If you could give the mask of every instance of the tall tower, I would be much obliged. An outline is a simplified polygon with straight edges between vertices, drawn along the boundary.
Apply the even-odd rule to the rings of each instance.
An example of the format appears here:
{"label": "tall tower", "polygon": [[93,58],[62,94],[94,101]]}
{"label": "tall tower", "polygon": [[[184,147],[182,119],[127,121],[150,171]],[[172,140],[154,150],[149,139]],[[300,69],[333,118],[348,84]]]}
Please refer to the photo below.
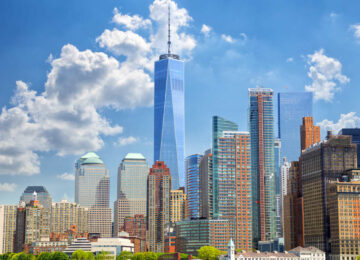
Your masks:
{"label": "tall tower", "polygon": [[159,60],[155,62],[154,83],[155,83],[154,92],[154,161],[164,161],[169,168],[172,175],[172,188],[177,189],[183,185],[184,175],[184,145],[185,141],[184,102],[184,62],[180,60],[179,55],[171,53],[170,22],[170,7],[169,9],[168,42],[168,53],[160,55]]}
{"label": "tall tower", "polygon": [[200,189],[202,188],[200,185],[200,167],[199,169],[200,161],[203,156],[199,154],[194,154],[186,157],[186,191],[188,203],[187,205],[189,218],[200,218]]}
{"label": "tall tower", "polygon": [[313,123],[313,117],[303,117],[303,118],[302,122],[304,123],[300,126],[301,146],[301,151],[306,149],[313,144],[320,142],[320,127],[318,126],[314,126]]}
{"label": "tall tower", "polygon": [[273,104],[273,90],[262,88],[249,89],[249,125],[251,144],[251,158],[252,180],[252,185],[253,233],[253,237],[255,244],[259,241],[269,240],[275,238],[276,232],[276,201],[275,197],[276,187],[275,183],[274,150],[274,127]]}

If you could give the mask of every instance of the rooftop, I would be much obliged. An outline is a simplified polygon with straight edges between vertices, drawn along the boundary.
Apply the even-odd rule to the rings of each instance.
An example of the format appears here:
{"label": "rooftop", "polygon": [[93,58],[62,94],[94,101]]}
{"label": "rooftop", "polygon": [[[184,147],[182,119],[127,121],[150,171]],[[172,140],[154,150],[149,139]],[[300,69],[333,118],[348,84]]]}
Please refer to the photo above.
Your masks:
{"label": "rooftop", "polygon": [[80,158],[81,164],[81,165],[88,164],[104,164],[104,163],[100,157],[96,153],[92,152],[88,152]]}
{"label": "rooftop", "polygon": [[48,193],[48,192],[44,186],[27,186],[27,187],[24,192],[25,193],[29,193],[33,194],[34,192],[39,193]]}
{"label": "rooftop", "polygon": [[125,157],[124,159],[132,159],[145,160],[146,158],[140,153],[128,153]]}

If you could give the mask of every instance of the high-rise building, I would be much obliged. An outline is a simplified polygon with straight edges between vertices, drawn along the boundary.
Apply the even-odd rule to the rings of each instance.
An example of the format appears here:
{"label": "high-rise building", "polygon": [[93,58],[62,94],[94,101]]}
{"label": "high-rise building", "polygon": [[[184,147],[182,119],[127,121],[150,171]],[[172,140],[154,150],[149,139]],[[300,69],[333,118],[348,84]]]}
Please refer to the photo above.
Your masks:
{"label": "high-rise building", "polygon": [[149,250],[153,252],[164,252],[164,246],[165,236],[166,230],[170,223],[170,198],[172,183],[172,177],[169,169],[164,162],[156,161],[150,170],[148,177],[147,188],[147,230],[148,236]]}
{"label": "high-rise building", "polygon": [[33,197],[34,191],[35,193],[36,191],[38,200],[41,205],[46,208],[51,209],[52,203],[52,199],[49,193],[44,186],[27,186],[27,187],[22,194],[19,200],[25,202],[25,204],[29,204]]}
{"label": "high-rise building", "polygon": [[117,196],[117,201],[114,202],[114,235],[123,230],[124,218],[129,216],[140,215],[146,216],[146,192],[147,178],[149,170],[145,157],[139,153],[128,153],[122,161],[118,169]]}
{"label": "high-rise building", "polygon": [[16,223],[15,242],[15,252],[20,252],[24,250],[34,242],[38,241],[45,238],[48,238],[50,233],[50,219],[51,209],[42,206],[37,199],[37,194],[38,193],[34,192],[33,197],[29,204],[20,206],[17,209]]}
{"label": "high-rise building", "polygon": [[219,214],[219,205],[218,182],[219,178],[218,174],[219,170],[218,162],[219,144],[219,138],[223,136],[223,131],[238,131],[238,125],[230,121],[218,116],[214,116],[212,120],[212,150],[213,154],[212,159],[213,166],[212,170],[213,176],[212,174],[213,180],[213,216],[218,218]]}
{"label": "high-rise building", "polygon": [[[330,259],[356,259],[360,252],[360,182],[357,177],[357,181],[339,181],[329,184],[327,195],[330,227],[331,241],[331,248]],[[357,175],[359,174],[359,170],[357,170]]]}
{"label": "high-rise building", "polygon": [[351,143],[351,136],[333,136],[329,130],[327,140],[312,146],[303,151],[300,159],[302,175],[302,188],[304,216],[304,228],[305,246],[314,246],[328,253],[331,253],[330,242],[330,235],[328,209],[329,202],[327,196],[327,189],[330,182],[339,180],[346,171],[357,167],[357,163],[356,144]]}
{"label": "high-rise building", "polygon": [[0,254],[3,254],[9,252],[13,252],[14,250],[14,237],[16,229],[16,218],[17,206],[13,205],[0,205]]}
{"label": "high-rise building", "polygon": [[[134,252],[145,252],[147,247],[146,244],[146,217],[143,215],[136,215],[132,217],[126,217],[124,220],[124,231],[128,234],[130,239],[134,244]],[[123,231],[120,235],[124,233]]]}
{"label": "high-rise building", "polygon": [[357,145],[357,168],[359,168],[360,170],[360,128],[344,128],[340,130],[339,135],[348,135],[352,136],[352,142]]}
{"label": "high-rise building", "polygon": [[282,143],[281,158],[287,157],[288,161],[293,161],[297,160],[300,154],[300,150],[299,143],[294,141],[300,138],[298,130],[302,122],[302,117],[309,117],[313,116],[312,108],[313,104],[312,100],[313,98],[313,92],[288,92],[286,93],[278,93],[278,136],[281,140]]}
{"label": "high-rise building", "polygon": [[282,237],[283,231],[282,233],[284,223],[284,219],[283,204],[284,197],[287,193],[287,187],[289,176],[289,172],[291,165],[292,164],[288,162],[286,157],[284,157],[283,160],[283,162],[280,169],[280,186],[281,184],[280,191],[280,206],[279,204],[280,209],[281,219],[280,224],[281,222],[280,233]]}
{"label": "high-rise building", "polygon": [[320,142],[320,127],[318,126],[314,126],[313,123],[313,118],[311,117],[304,117],[303,120],[301,127],[300,125],[301,147],[301,151],[306,149],[312,145],[313,144]]}
{"label": "high-rise building", "polygon": [[172,189],[176,189],[183,185],[184,173],[184,149],[185,141],[184,100],[184,63],[178,55],[171,53],[170,28],[170,13],[169,16],[169,26],[168,49],[168,53],[160,55],[159,60],[155,62],[154,77],[154,81],[155,85],[154,90],[154,161],[164,161],[169,168],[172,175]]}
{"label": "high-rise building", "polygon": [[274,142],[274,150],[275,164],[276,184],[276,234],[277,237],[282,237],[281,213],[281,197],[280,193],[281,185],[280,171],[281,163],[281,140],[277,137]]}
{"label": "high-rise building", "polygon": [[249,89],[249,125],[251,144],[252,192],[253,228],[253,232],[254,246],[256,246],[258,241],[262,241],[274,239],[276,235],[276,203],[275,192],[276,194],[274,155],[274,126],[273,103],[273,90],[262,88]]}
{"label": "high-rise building", "polygon": [[77,232],[81,233],[88,232],[88,208],[81,207],[81,206],[75,203],[69,202],[65,200],[59,202],[53,203],[51,213],[50,228],[50,232],[62,233],[69,230],[74,225],[76,226]]}
{"label": "high-rise building", "polygon": [[184,187],[182,187],[176,190],[171,190],[170,201],[170,223],[174,224],[179,221],[185,220],[187,217],[187,195],[185,191]]}
{"label": "high-rise building", "polygon": [[251,198],[251,175],[250,142],[250,136],[248,132],[228,131],[223,131],[223,136],[218,139],[218,197],[219,195],[218,209],[219,217],[223,219],[227,219],[233,227],[234,233],[232,237],[237,248],[241,248],[245,250],[249,250],[253,248],[252,241],[252,221]]}
{"label": "high-rise building", "polygon": [[194,154],[186,157],[186,192],[187,196],[188,218],[200,218],[200,188],[201,190],[200,181],[200,171],[199,167],[200,161],[203,156],[199,154]]}
{"label": "high-rise building", "polygon": [[205,153],[203,158],[201,159],[199,167],[200,171],[200,188],[201,186],[200,193],[200,217],[203,218],[207,219],[211,219],[213,215],[213,170],[212,165],[213,167],[212,158],[213,156],[211,152],[211,148],[205,152]]}
{"label": "high-rise building", "polygon": [[89,208],[88,215],[88,229],[89,233],[96,233],[103,237],[111,237],[112,233],[111,208],[109,208],[110,182],[109,172],[101,158],[93,152],[89,152],[83,156],[77,161],[75,166],[76,170],[75,179],[75,202],[81,206]]}

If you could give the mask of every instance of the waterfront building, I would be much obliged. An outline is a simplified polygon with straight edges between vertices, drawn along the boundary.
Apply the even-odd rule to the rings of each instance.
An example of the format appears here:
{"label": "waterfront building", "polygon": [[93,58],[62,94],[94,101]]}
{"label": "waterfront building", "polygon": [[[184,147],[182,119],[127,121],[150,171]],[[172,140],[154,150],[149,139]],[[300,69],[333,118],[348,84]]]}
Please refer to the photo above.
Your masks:
{"label": "waterfront building", "polygon": [[301,147],[301,151],[302,151],[308,148],[312,145],[317,143],[320,142],[320,127],[318,126],[313,125],[313,118],[311,117],[304,117],[303,120],[302,124],[300,127]]}
{"label": "waterfront building", "polygon": [[166,230],[170,223],[170,200],[172,183],[172,177],[169,169],[165,163],[157,160],[150,170],[148,177],[147,186],[147,229],[148,236],[149,250],[153,252],[164,252],[164,246],[165,236]]}
{"label": "waterfront building", "polygon": [[357,168],[360,168],[360,128],[344,128],[340,130],[339,135],[350,135],[352,138],[352,143],[356,144],[357,146]]}
{"label": "waterfront building", "polygon": [[199,167],[200,173],[200,188],[201,186],[200,193],[200,217],[203,218],[207,219],[211,219],[213,215],[213,165],[212,161],[213,156],[211,152],[211,148],[205,152],[205,153],[203,157],[200,161]]}
{"label": "waterfront building", "polygon": [[200,161],[203,156],[199,154],[195,154],[187,157],[186,160],[186,192],[187,196],[188,218],[200,218],[200,190],[201,189],[200,182],[200,171],[199,167]]}
{"label": "waterfront building", "polygon": [[0,254],[3,254],[9,252],[13,252],[14,250],[14,239],[16,228],[16,220],[17,206],[13,205],[0,205]]}
{"label": "waterfront building", "polygon": [[91,243],[88,239],[84,237],[85,238],[78,238],[69,245],[63,252],[69,256],[70,259],[71,257],[71,256],[75,251],[80,250],[84,251],[85,252],[91,252],[92,246],[91,248]]}
{"label": "waterfront building", "polygon": [[184,187],[182,187],[176,190],[171,190],[170,199],[170,224],[174,224],[179,221],[185,220],[187,217],[187,195],[185,191]]}
{"label": "waterfront building", "polygon": [[326,258],[326,253],[317,248],[312,246],[304,248],[304,247],[299,246],[297,247],[292,249],[288,252],[294,254],[299,257],[299,260],[325,260]]}
{"label": "waterfront building", "polygon": [[116,260],[116,257],[123,251],[127,251],[133,253],[134,253],[134,245],[130,240],[129,238],[100,238],[95,241],[91,242],[91,251],[95,254],[93,255],[97,255],[102,252],[107,252],[106,259],[111,259]]}
{"label": "waterfront building", "polygon": [[28,249],[29,253],[34,255],[38,255],[42,252],[50,252],[48,253],[57,252],[61,252],[65,250],[68,246],[68,242],[66,241],[51,241],[47,238],[48,239],[44,238],[39,241],[36,241],[31,244]]}
{"label": "waterfront building", "polygon": [[34,191],[35,193],[36,191],[38,200],[41,205],[46,208],[51,209],[52,203],[52,199],[49,193],[44,186],[27,186],[20,198],[20,202],[22,201],[26,203],[24,204],[29,204],[33,197]]}
{"label": "waterfront building", "polygon": [[278,93],[278,136],[281,140],[282,143],[281,158],[287,157],[288,161],[294,161],[298,159],[299,155],[300,148],[300,144],[296,141],[300,139],[299,130],[303,117],[312,117],[313,115],[312,109],[313,105],[313,93],[309,92],[285,92],[283,93]]}
{"label": "waterfront building", "polygon": [[249,125],[251,145],[251,152],[252,200],[252,214],[253,218],[252,223],[254,246],[256,246],[258,241],[262,241],[274,239],[276,235],[276,199],[275,195],[276,191],[275,174],[274,141],[274,126],[273,103],[273,90],[262,88],[249,89]]}

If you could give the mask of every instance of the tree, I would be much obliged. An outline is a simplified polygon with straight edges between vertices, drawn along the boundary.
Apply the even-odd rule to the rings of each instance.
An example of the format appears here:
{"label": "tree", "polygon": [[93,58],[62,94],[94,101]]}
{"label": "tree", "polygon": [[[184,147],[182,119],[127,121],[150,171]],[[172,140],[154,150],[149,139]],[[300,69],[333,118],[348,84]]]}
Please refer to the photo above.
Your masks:
{"label": "tree", "polygon": [[108,258],[106,257],[110,254],[104,251],[102,251],[96,255],[95,260],[104,260]]}
{"label": "tree", "polygon": [[85,252],[82,250],[77,250],[74,252],[73,253],[71,257],[71,260],[94,260],[94,254],[91,252]]}
{"label": "tree", "polygon": [[116,258],[116,260],[129,260],[129,259],[131,260],[133,256],[133,254],[131,252],[127,251],[122,251]]}
{"label": "tree", "polygon": [[65,253],[61,252],[53,252],[51,255],[51,256],[50,260],[69,260],[69,258]]}
{"label": "tree", "polygon": [[135,253],[132,258],[132,260],[144,260],[145,259],[144,254],[145,253],[137,252],[139,253]]}
{"label": "tree", "polygon": [[214,247],[210,246],[202,246],[198,251],[198,256],[200,259],[209,260],[214,260],[218,258],[223,252]]}
{"label": "tree", "polygon": [[158,256],[153,252],[147,252],[145,253],[144,254],[144,259],[147,260],[157,260]]}
{"label": "tree", "polygon": [[51,260],[52,258],[52,254],[48,252],[41,252],[37,257],[36,259],[39,260]]}
{"label": "tree", "polygon": [[356,260],[360,260],[360,256],[359,254],[356,258]]}

